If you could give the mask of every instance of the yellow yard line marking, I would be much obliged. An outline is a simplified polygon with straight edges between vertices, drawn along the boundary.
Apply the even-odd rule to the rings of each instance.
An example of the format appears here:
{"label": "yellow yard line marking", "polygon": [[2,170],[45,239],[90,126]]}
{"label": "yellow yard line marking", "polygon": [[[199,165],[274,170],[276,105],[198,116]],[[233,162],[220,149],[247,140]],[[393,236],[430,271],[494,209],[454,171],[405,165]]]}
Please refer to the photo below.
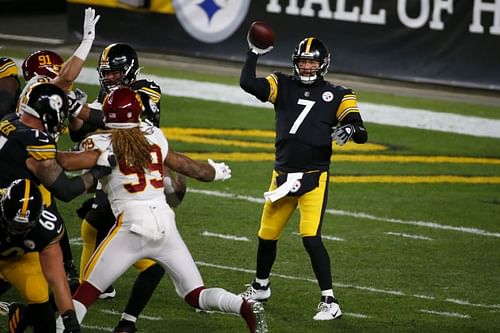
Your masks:
{"label": "yellow yard line marking", "polygon": [[372,176],[330,176],[330,182],[337,183],[404,183],[408,184],[421,183],[433,183],[476,184],[500,184],[500,176],[494,176],[489,177],[483,176],[460,176],[446,175],[424,176],[403,176],[376,175]]}
{"label": "yellow yard line marking", "polygon": [[[362,154],[340,154],[338,153],[333,155],[333,162],[356,162],[379,163],[424,163],[428,164],[443,163],[466,164],[500,164],[500,159],[494,158],[470,157],[438,156],[418,156],[396,155],[386,155],[376,154],[372,155]],[[230,161],[247,161],[251,162],[264,161],[274,161],[274,153],[257,152],[259,153],[235,152],[205,152],[201,153],[193,152],[188,152],[185,154],[194,159],[201,160],[205,160],[209,158]]]}
{"label": "yellow yard line marking", "polygon": [[[270,130],[261,130],[251,129],[247,130],[237,129],[192,128],[174,128],[164,127],[163,130],[169,140],[191,143],[196,143],[223,146],[230,146],[248,148],[259,148],[269,150],[274,150],[274,144],[275,132]],[[334,150],[351,151],[382,151],[388,149],[384,145],[369,143],[359,145],[350,142],[341,148],[336,145],[333,145]],[[239,137],[242,139],[235,139],[225,138],[221,136],[230,137]],[[255,139],[267,139],[268,142],[259,141]]]}
{"label": "yellow yard line marking", "polygon": [[[256,130],[200,128],[163,128],[164,132],[171,141],[176,141],[228,147],[254,148],[274,151],[274,142],[275,132],[270,130]],[[339,152],[363,151],[368,152],[383,151],[389,149],[385,146],[377,144],[358,145],[350,143],[342,147],[334,146],[334,153],[331,159],[335,162],[378,163],[413,163],[436,164],[442,163],[459,164],[477,164],[500,165],[500,158],[449,156],[390,155],[386,154],[349,154]],[[401,183],[405,184],[428,183],[496,184],[500,184],[500,176],[465,176],[443,175],[387,175],[349,176],[330,176],[330,182],[337,183]],[[275,157],[273,152],[187,152],[188,157],[198,160],[207,160],[208,158],[227,161],[256,162],[260,161],[273,162]]]}

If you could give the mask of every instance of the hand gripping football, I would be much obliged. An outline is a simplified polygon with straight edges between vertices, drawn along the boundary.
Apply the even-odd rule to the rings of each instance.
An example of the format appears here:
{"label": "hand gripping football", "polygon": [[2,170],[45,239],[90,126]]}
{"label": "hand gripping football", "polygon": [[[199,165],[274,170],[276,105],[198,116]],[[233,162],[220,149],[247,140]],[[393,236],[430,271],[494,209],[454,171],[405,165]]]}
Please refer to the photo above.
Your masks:
{"label": "hand gripping football", "polygon": [[275,33],[270,25],[262,21],[254,21],[250,26],[248,32],[248,41],[256,47],[260,49],[266,49],[271,46],[274,46],[275,40]]}

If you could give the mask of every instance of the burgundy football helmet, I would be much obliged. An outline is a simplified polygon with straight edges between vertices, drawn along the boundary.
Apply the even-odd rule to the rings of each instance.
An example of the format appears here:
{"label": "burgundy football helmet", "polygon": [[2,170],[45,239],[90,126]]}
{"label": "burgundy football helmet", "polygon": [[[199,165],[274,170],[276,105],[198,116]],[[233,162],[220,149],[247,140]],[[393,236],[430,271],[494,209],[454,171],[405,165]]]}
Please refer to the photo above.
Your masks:
{"label": "burgundy football helmet", "polygon": [[24,78],[27,81],[36,75],[40,75],[49,77],[53,79],[57,77],[64,61],[61,56],[60,56],[54,52],[47,50],[40,50],[33,53],[27,57],[24,61],[22,65],[22,70]]}
{"label": "burgundy football helmet", "polygon": [[103,104],[103,110],[105,118],[105,123],[107,128],[129,128],[138,127],[140,123],[140,118],[143,111],[144,107],[140,97],[135,91],[127,87],[120,87],[110,92],[105,98]]}

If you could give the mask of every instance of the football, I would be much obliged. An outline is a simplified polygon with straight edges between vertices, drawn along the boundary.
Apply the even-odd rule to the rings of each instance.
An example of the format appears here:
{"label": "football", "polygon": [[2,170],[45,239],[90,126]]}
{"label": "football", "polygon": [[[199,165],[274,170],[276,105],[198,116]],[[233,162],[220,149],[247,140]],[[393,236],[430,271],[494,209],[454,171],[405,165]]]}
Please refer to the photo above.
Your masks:
{"label": "football", "polygon": [[261,49],[265,49],[271,46],[274,46],[275,38],[275,33],[270,25],[262,21],[254,21],[250,26],[248,32],[248,38],[251,43],[255,46]]}

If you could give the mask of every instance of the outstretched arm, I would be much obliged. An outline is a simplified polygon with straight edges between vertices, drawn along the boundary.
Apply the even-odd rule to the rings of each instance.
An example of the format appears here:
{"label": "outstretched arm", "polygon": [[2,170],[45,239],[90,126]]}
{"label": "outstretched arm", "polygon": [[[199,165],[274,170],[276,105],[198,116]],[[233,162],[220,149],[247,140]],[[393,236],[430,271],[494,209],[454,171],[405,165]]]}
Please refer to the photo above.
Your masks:
{"label": "outstretched arm", "polygon": [[96,166],[80,176],[68,178],[64,172],[61,166],[57,163],[56,159],[36,160],[33,158],[29,158],[25,161],[28,168],[47,189],[57,198],[63,201],[69,201],[88,190],[94,187],[96,180],[111,172],[111,168],[99,166]]}
{"label": "outstretched arm", "polygon": [[206,182],[229,179],[231,176],[231,171],[227,165],[223,163],[215,163],[214,161],[210,160],[206,163],[199,162],[191,159],[185,155],[176,152],[170,149],[163,165],[174,171],[179,172],[189,177]]}

